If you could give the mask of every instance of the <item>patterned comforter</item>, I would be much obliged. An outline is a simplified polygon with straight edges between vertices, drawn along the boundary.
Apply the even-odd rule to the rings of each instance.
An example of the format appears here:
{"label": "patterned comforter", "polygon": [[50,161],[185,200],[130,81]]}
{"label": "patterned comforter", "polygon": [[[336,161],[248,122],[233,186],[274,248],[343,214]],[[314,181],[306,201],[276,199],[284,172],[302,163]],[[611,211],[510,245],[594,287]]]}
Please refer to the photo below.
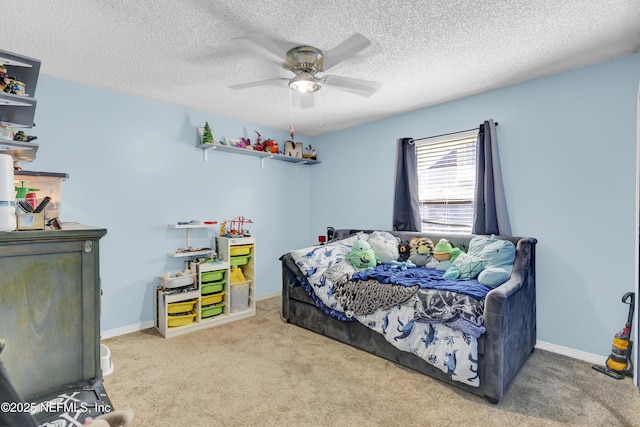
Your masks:
{"label": "patterned comforter", "polygon": [[346,257],[356,239],[367,239],[368,235],[362,234],[321,246],[291,251],[291,256],[305,276],[307,284],[302,281],[312,298],[323,311],[341,320],[355,320],[384,336],[386,340],[397,348],[414,354],[446,373],[451,379],[473,386],[479,386],[479,377],[477,371],[477,339],[484,331],[483,320],[484,298],[477,295],[477,282],[467,284],[475,290],[464,294],[465,281],[455,281],[456,290],[444,288],[440,284],[431,289],[426,283],[410,282],[400,285],[391,283],[387,286],[412,286],[415,290],[406,300],[387,309],[380,309],[364,314],[355,314],[344,308],[336,296],[334,284],[344,279],[345,274],[353,273]]}

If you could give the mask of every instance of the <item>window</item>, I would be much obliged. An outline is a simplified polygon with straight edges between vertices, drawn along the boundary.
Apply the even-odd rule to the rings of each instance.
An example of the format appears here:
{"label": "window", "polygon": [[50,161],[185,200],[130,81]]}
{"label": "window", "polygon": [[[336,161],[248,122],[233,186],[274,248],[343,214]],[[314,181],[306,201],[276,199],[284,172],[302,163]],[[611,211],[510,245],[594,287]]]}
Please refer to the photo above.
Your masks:
{"label": "window", "polygon": [[476,167],[476,160],[477,130],[468,131],[419,140],[415,142],[416,146],[417,166],[420,212],[423,232],[436,232],[471,233],[473,221]]}

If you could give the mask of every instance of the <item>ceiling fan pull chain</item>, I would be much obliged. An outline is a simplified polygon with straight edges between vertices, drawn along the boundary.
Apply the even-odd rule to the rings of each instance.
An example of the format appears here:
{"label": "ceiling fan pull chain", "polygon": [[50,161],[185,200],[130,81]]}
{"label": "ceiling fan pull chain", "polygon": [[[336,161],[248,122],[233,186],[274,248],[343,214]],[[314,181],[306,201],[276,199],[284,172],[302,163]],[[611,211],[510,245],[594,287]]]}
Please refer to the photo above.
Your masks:
{"label": "ceiling fan pull chain", "polygon": [[[293,106],[292,95],[292,91],[290,88],[289,92],[290,114],[290,131],[293,132]],[[293,140],[293,136],[292,134],[292,138]]]}
{"label": "ceiling fan pull chain", "polygon": [[320,115],[320,120],[319,127],[322,128],[323,126],[323,118],[324,114],[322,106],[322,94],[320,93],[317,94],[318,98],[318,108],[320,112],[319,117]]}

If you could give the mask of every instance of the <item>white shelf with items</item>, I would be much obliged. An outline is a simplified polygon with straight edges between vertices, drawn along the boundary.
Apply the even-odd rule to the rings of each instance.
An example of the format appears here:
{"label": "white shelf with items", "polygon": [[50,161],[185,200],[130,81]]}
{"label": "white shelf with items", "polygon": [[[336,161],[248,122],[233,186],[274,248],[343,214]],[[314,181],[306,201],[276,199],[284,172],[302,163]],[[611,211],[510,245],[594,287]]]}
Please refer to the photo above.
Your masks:
{"label": "white shelf with items", "polygon": [[[255,306],[254,275],[254,241],[253,237],[241,238],[224,238],[218,238],[219,257],[208,262],[200,260],[188,260],[188,267],[178,275],[173,276],[169,274],[158,276],[161,285],[155,288],[154,297],[154,317],[155,327],[163,337],[168,338],[206,328],[253,316],[256,312]],[[184,228],[188,230],[194,228],[213,227],[213,224],[190,224],[186,225],[172,225],[171,228]],[[244,274],[244,280],[240,282],[232,282],[232,270],[238,267]],[[208,254],[216,253],[213,249],[209,251],[205,251],[171,254],[171,256],[193,256],[201,253]]]}
{"label": "white shelf with items", "polygon": [[[255,239],[252,237],[232,237],[220,236],[217,245],[221,258],[229,262],[230,268],[229,293],[229,310],[231,314],[251,316],[255,315],[256,310],[255,289]],[[234,274],[233,268],[239,268],[238,275]],[[237,276],[242,280],[234,280]]]}
{"label": "white shelf with items", "polygon": [[[3,84],[3,89],[6,84],[10,85],[12,94],[0,89],[0,124],[5,130],[10,129],[14,131],[18,128],[30,128],[34,126],[33,122],[37,105],[37,101],[34,97],[38,80],[41,61],[36,59],[6,51],[0,49],[0,64],[3,69],[1,77]],[[18,141],[1,137],[0,142],[0,152],[11,155],[17,167],[23,162],[30,162],[35,160],[39,144],[34,142]]]}
{"label": "white shelf with items", "polygon": [[156,290],[154,312],[155,310],[155,328],[166,338],[179,335],[193,330],[193,328],[199,293],[197,289],[187,292],[172,293],[172,291],[157,287]]}
{"label": "white shelf with items", "polygon": [[235,147],[214,143],[203,143],[198,145],[198,148],[203,149],[203,158],[206,162],[208,159],[207,153],[210,151],[215,152],[223,152],[256,157],[260,158],[261,167],[264,167],[264,160],[269,159],[293,163],[297,164],[310,165],[321,163],[320,161],[298,157],[288,156],[261,151],[251,150]]}
{"label": "white shelf with items", "polygon": [[[188,223],[190,224],[173,224],[169,225],[170,228],[177,229],[186,229],[186,249],[191,249],[191,229],[213,229],[217,225],[214,223],[210,224],[202,223],[194,224]],[[211,248],[198,251],[194,250],[188,250],[172,252],[168,253],[169,256],[174,257],[189,257],[201,255],[209,255],[216,252],[212,246]],[[213,242],[213,238],[211,241]]]}
{"label": "white shelf with items", "polygon": [[[219,262],[203,263],[192,262],[192,271],[195,271],[195,284],[185,290],[178,288],[169,288],[158,286],[155,292],[154,319],[156,328],[164,338],[169,338],[202,329],[226,323],[237,319],[228,313],[227,307],[229,304],[227,298],[229,262]],[[207,283],[207,273],[217,280],[211,282],[213,286]]]}
{"label": "white shelf with items", "polygon": [[22,85],[24,91],[18,91],[14,93],[8,93],[0,90],[0,124],[14,127],[29,128],[33,127],[33,120],[37,104],[37,100],[33,96],[36,90],[40,69],[41,61],[33,58],[2,50],[0,50],[0,62],[7,71],[7,75],[15,77],[15,84]]}

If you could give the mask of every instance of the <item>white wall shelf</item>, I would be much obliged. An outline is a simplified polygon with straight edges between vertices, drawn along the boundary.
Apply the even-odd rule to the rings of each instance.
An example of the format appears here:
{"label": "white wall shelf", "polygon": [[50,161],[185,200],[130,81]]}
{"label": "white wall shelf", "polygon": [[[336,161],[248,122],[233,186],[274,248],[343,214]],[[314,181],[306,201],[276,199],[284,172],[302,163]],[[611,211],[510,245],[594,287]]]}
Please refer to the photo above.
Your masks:
{"label": "white wall shelf", "polygon": [[[199,224],[170,224],[168,227],[176,229],[186,229],[187,232],[186,237],[186,248],[191,248],[191,233],[190,235],[192,229],[200,229],[207,228],[211,229],[217,226],[217,223],[211,224],[197,223]],[[208,255],[215,252],[215,250],[212,246],[210,250],[196,251],[174,252],[168,253],[169,256],[174,257],[188,257],[202,255]]]}
{"label": "white wall shelf", "polygon": [[39,144],[31,142],[27,142],[8,140],[0,139],[0,151],[4,154],[9,154],[13,156],[14,161],[29,162],[34,160],[39,147]]}
{"label": "white wall shelf", "polygon": [[224,152],[248,156],[258,157],[260,160],[261,167],[264,167],[264,159],[270,159],[293,163],[297,164],[310,165],[321,163],[320,161],[296,157],[281,155],[283,154],[276,154],[260,151],[250,150],[213,143],[198,144],[197,147],[203,150],[203,160],[207,162],[208,158],[207,153],[210,151]]}

